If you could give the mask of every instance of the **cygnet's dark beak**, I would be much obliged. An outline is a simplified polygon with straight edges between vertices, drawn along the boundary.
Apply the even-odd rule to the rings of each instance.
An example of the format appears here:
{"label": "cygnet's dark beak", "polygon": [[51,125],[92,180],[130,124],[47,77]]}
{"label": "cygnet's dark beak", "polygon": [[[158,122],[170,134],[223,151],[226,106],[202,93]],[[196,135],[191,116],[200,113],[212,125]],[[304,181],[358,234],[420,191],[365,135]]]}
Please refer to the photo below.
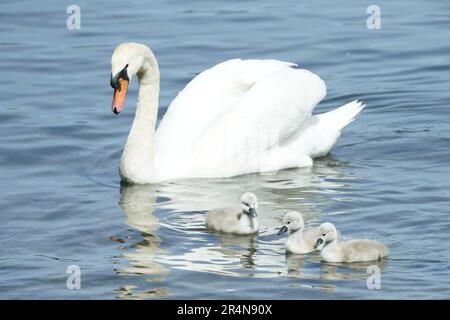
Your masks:
{"label": "cygnet's dark beak", "polygon": [[323,242],[324,244],[324,239],[320,237],[316,240],[316,241],[314,245],[314,249],[317,249]]}
{"label": "cygnet's dark beak", "polygon": [[287,232],[288,231],[288,227],[284,225],[280,228],[280,229],[277,234],[278,236],[283,234]]}
{"label": "cygnet's dark beak", "polygon": [[257,216],[257,214],[255,208],[250,207],[249,209],[249,213],[251,217],[256,218]]}

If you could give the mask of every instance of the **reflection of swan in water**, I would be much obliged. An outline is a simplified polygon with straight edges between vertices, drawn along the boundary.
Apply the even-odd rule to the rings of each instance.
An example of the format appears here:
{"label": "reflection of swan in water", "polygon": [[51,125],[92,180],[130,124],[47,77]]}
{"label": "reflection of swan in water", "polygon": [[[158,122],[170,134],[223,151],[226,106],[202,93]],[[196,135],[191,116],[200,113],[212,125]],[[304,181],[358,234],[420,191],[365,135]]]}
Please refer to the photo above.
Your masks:
{"label": "reflection of swan in water", "polygon": [[214,179],[191,179],[187,181],[180,180],[170,183],[163,183],[158,186],[158,194],[171,200],[159,203],[157,207],[173,210],[179,212],[206,211],[212,208],[226,207],[240,197],[244,191],[250,191],[256,194],[260,202],[261,207],[259,211],[260,225],[274,228],[278,228],[284,213],[289,209],[301,211],[306,222],[313,218],[317,217],[316,209],[318,205],[326,205],[331,197],[340,197],[341,190],[345,192],[346,184],[340,180],[356,179],[352,175],[342,171],[346,164],[333,162],[331,156],[317,161],[314,167],[286,170],[271,174],[259,175],[260,174],[246,175],[232,178]]}
{"label": "reflection of swan in water", "polygon": [[126,219],[124,223],[135,229],[148,234],[153,234],[159,227],[158,219],[153,214],[155,208],[156,192],[155,188],[149,185],[121,185],[120,194],[120,206],[126,215]]}
{"label": "reflection of swan in water", "polygon": [[239,236],[230,234],[216,233],[208,235],[216,240],[209,243],[199,242],[187,252],[181,252],[178,254],[159,255],[159,259],[170,265],[175,269],[204,272],[230,276],[255,276],[254,268],[258,265],[255,259],[256,248],[254,235]]}
{"label": "reflection of swan in water", "polygon": [[[122,266],[118,265],[116,272],[120,275],[143,275],[150,276],[152,281],[163,280],[168,272],[168,269],[155,261],[155,257],[162,252],[160,247],[161,243],[161,239],[156,232],[159,227],[158,219],[153,214],[155,207],[155,190],[148,186],[139,186],[135,185],[129,186],[121,185],[120,207],[126,215],[125,224],[140,232],[142,239],[124,248],[120,256],[126,259]],[[160,297],[169,295],[167,288],[158,288],[147,291],[141,291],[133,285],[130,285],[114,290],[120,293],[122,297],[131,298],[139,298]]]}
{"label": "reflection of swan in water", "polygon": [[[142,274],[165,278],[169,268],[173,269],[206,272],[232,276],[265,277],[277,277],[279,272],[285,270],[287,261],[283,251],[284,240],[275,235],[286,210],[293,209],[301,211],[308,226],[320,224],[321,206],[328,204],[330,197],[340,197],[346,186],[345,182],[353,177],[341,169],[343,166],[329,166],[330,157],[317,161],[313,168],[303,169],[284,170],[272,175],[249,175],[224,179],[196,180],[169,182],[156,185],[122,185],[120,205],[126,216],[125,223],[140,232],[143,240],[131,248],[126,249],[123,255],[131,266],[122,268],[124,273]],[[208,233],[203,223],[206,212],[210,208],[227,206],[247,190],[254,192],[260,200],[258,214],[263,227],[258,237]],[[299,278],[318,278],[317,272],[305,271],[299,265]],[[158,236],[163,235],[164,243]],[[179,243],[184,243],[180,248]]]}

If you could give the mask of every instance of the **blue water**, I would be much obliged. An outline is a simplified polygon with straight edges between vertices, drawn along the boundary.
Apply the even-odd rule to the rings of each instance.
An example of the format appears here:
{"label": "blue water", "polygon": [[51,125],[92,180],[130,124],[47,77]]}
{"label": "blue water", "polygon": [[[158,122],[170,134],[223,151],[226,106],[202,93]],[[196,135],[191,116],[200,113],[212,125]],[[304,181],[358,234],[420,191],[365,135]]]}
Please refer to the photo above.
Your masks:
{"label": "blue water", "polygon": [[[0,227],[0,298],[22,299],[209,298],[291,299],[450,298],[450,247],[448,243],[450,224],[450,125],[450,4],[446,1],[355,1],[336,2],[291,0],[278,4],[272,1],[197,1],[193,4],[180,1],[75,1],[81,9],[81,30],[68,30],[66,8],[73,1],[15,1],[0,3]],[[276,175],[251,175],[226,179],[178,181],[148,186],[121,187],[118,172],[119,157],[132,121],[137,91],[137,82],[132,83],[123,115],[111,114],[110,57],[115,45],[127,41],[137,41],[150,45],[158,59],[161,73],[160,120],[171,100],[193,76],[219,62],[233,58],[271,58],[294,62],[320,75],[327,82],[328,96],[315,110],[322,113],[354,99],[363,99],[368,107],[348,128],[328,157],[316,161],[314,168],[281,171]],[[317,254],[300,257],[285,257],[282,238],[275,236],[286,209],[301,210],[309,227],[330,220],[347,236],[379,239],[391,247],[390,259],[377,264],[381,271],[381,290],[368,290],[366,264],[332,265],[321,263]],[[258,237],[239,237],[206,232],[201,222],[207,209],[233,203],[244,190],[251,190],[259,196],[262,231]],[[381,30],[368,30],[366,8],[373,3],[381,8]],[[66,288],[67,266],[78,265],[81,271],[81,290],[70,290]]]}

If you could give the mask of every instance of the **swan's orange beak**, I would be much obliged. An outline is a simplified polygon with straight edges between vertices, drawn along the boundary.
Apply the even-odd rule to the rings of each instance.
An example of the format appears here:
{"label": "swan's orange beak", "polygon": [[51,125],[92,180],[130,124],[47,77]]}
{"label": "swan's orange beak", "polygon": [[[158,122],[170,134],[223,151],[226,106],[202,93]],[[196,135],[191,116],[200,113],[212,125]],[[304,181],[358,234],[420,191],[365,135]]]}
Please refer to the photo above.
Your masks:
{"label": "swan's orange beak", "polygon": [[128,80],[127,80],[120,78],[118,80],[120,84],[117,88],[114,89],[114,93],[112,103],[112,110],[115,114],[119,114],[123,109],[125,103],[128,86]]}

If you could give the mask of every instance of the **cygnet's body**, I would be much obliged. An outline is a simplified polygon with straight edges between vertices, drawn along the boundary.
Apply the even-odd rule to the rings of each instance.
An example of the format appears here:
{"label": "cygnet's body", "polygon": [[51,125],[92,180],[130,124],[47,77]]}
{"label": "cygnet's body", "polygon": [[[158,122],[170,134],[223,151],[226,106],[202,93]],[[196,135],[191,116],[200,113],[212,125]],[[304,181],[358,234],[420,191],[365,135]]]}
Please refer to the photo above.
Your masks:
{"label": "cygnet's body", "polygon": [[259,223],[256,211],[257,207],[257,197],[252,193],[246,192],[241,198],[241,203],[240,207],[233,207],[213,210],[208,212],[205,221],[207,228],[210,229],[221,232],[239,234],[252,234],[258,232],[259,228]]}
{"label": "cygnet's body", "polygon": [[285,244],[286,253],[301,254],[306,254],[315,251],[314,246],[315,242],[319,235],[319,228],[311,228],[307,230],[304,230],[304,221],[301,214],[296,211],[288,211],[283,219],[283,225],[278,234],[279,235],[283,234],[289,230],[290,233]]}
{"label": "cygnet's body", "polygon": [[369,261],[379,260],[388,256],[389,255],[389,251],[388,247],[381,243],[373,240],[365,239],[356,239],[340,242],[337,236],[337,231],[335,227],[332,223],[323,223],[319,228],[319,236],[316,241],[315,246],[316,249],[321,250],[321,260],[326,262],[339,263],[343,262],[345,263]]}

